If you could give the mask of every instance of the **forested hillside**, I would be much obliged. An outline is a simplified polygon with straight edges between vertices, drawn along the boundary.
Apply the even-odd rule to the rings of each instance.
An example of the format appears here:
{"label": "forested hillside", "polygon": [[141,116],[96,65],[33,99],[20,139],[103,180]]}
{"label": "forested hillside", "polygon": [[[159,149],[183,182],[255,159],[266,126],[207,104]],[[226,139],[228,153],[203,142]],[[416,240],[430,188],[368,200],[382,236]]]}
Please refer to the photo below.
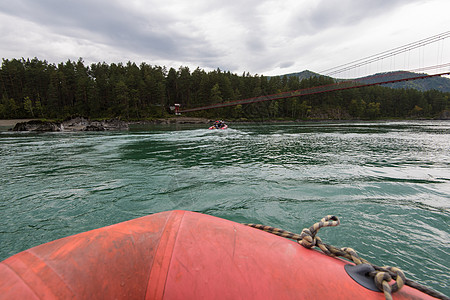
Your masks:
{"label": "forested hillside", "polygon": [[[77,115],[93,118],[111,118],[116,117],[131,120],[163,117],[170,113],[169,107],[177,102],[184,108],[203,106],[228,101],[335,83],[333,78],[319,76],[301,80],[296,76],[288,76],[268,77],[246,73],[239,75],[217,69],[209,72],[200,69],[190,70],[187,66],[177,69],[129,62],[125,64],[113,64],[99,63],[86,66],[82,59],[54,65],[36,58],[3,60],[0,71],[1,96],[0,107],[0,118],[44,118],[63,119],[70,116]],[[379,86],[370,87],[245,105],[193,113],[192,116],[215,117],[230,119],[363,119],[390,118],[435,118],[441,116],[449,107],[450,94],[433,90],[424,92],[412,89],[395,89]]]}
{"label": "forested hillside", "polygon": [[[415,89],[421,91],[426,91],[435,90],[443,92],[450,92],[450,79],[445,77],[432,77],[424,79],[404,81],[400,82],[386,84],[385,86],[398,89]],[[395,80],[418,77],[427,74],[421,73],[417,73],[402,71],[404,72],[396,72],[380,73],[365,77],[356,79],[357,80],[363,82],[369,83],[374,82],[379,82],[380,78],[384,81]]]}

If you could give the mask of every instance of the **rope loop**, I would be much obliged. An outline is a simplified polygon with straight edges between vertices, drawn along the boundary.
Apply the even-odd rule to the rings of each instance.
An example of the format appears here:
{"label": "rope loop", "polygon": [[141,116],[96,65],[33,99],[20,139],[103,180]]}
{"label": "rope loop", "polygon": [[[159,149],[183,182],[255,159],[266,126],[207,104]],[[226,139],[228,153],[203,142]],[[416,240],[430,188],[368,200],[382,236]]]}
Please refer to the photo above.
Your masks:
{"label": "rope loop", "polygon": [[[403,272],[403,271],[396,267],[385,267],[386,269],[390,271],[390,275],[395,279],[395,283],[392,284],[391,287],[392,292],[395,292],[401,289],[404,285],[406,281],[406,278]],[[394,274],[393,276],[391,275]]]}
{"label": "rope loop", "polygon": [[318,246],[325,252],[329,255],[330,251],[323,245],[320,238],[316,237],[316,233],[317,235],[319,229],[323,227],[327,227],[338,226],[340,222],[338,217],[333,215],[329,215],[321,219],[321,221],[314,224],[309,228],[304,228],[300,235],[301,240],[298,241],[298,243],[305,247],[309,249],[313,248],[314,246]]}
{"label": "rope loop", "polygon": [[309,249],[310,249],[316,245],[316,241],[314,236],[309,229],[305,228],[304,228],[301,233],[300,236],[301,240],[298,241],[299,244]]}
{"label": "rope loop", "polygon": [[388,272],[377,272],[377,273],[374,278],[375,285],[376,285],[378,289],[384,292],[385,298],[387,300],[392,300],[392,294],[391,296],[392,291],[391,287],[389,283],[392,279]]}

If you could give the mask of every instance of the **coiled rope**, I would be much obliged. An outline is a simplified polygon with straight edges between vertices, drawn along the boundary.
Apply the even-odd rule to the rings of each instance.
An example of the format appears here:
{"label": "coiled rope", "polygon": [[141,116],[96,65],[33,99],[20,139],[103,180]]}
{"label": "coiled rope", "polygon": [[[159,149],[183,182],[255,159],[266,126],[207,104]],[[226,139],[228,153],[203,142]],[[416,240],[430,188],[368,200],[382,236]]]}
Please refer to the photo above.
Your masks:
{"label": "coiled rope", "polygon": [[[362,264],[368,264],[375,270],[366,274],[373,278],[375,284],[380,291],[384,292],[386,300],[392,300],[392,293],[396,292],[402,288],[405,284],[438,299],[450,300],[450,298],[428,287],[413,281],[406,278],[404,274],[399,268],[387,266],[381,267],[377,266],[362,258],[360,258],[356,251],[349,247],[339,248],[323,243],[321,239],[317,235],[320,228],[327,227],[338,226],[340,222],[337,216],[328,215],[313,225],[309,228],[304,228],[300,234],[296,234],[285,230],[268,226],[257,224],[245,224],[245,225],[283,237],[295,240],[304,247],[310,249],[316,246],[323,252],[329,256],[336,257],[342,257],[353,262],[357,265]],[[396,280],[392,285],[388,283],[393,280]]]}

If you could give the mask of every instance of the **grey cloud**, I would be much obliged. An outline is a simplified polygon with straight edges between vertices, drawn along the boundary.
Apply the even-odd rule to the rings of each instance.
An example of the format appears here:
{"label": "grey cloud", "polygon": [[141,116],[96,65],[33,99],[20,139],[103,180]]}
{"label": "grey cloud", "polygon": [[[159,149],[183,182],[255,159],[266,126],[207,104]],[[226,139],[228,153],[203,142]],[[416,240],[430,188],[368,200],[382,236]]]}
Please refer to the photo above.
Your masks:
{"label": "grey cloud", "polygon": [[220,54],[215,54],[214,49],[205,39],[191,36],[189,32],[182,32],[170,30],[170,25],[177,20],[169,14],[155,10],[145,14],[127,9],[116,2],[99,0],[95,1],[84,0],[74,1],[46,0],[35,1],[17,0],[7,7],[1,9],[8,14],[17,16],[44,25],[52,31],[67,36],[84,39],[88,39],[94,42],[129,50],[142,55],[158,56],[164,59],[176,59],[183,55],[196,59],[207,57],[214,57]]}
{"label": "grey cloud", "polygon": [[279,65],[279,66],[281,69],[288,68],[294,65],[296,63],[293,61],[286,61],[288,62],[284,62]]}
{"label": "grey cloud", "polygon": [[[29,0],[17,0],[0,9],[6,13],[44,26],[51,32],[63,36],[109,47],[118,51],[132,56],[169,61],[182,61],[213,68],[218,65],[228,66],[232,70],[241,68],[246,59],[241,60],[237,56],[245,57],[246,53],[235,53],[240,49],[252,55],[257,52],[261,54],[266,50],[264,30],[262,26],[262,16],[258,14],[258,6],[265,2],[254,0],[242,2],[230,1],[199,1],[193,2],[184,13],[193,15],[180,15],[180,11],[173,13],[171,8],[161,7],[161,3],[148,1],[141,2],[145,10],[141,12],[125,1],[111,0],[77,0],[41,0],[37,1]],[[228,49],[218,49],[203,33],[203,28],[198,28],[189,20],[218,11],[228,19],[224,21],[241,28],[248,33],[236,45],[230,44]],[[78,56],[86,56],[81,52]]]}
{"label": "grey cloud", "polygon": [[250,34],[251,35],[247,37],[246,40],[245,44],[247,49],[249,52],[254,54],[264,52],[266,47],[264,41],[265,40],[258,35]]}
{"label": "grey cloud", "polygon": [[403,5],[422,1],[420,0],[374,0],[370,1],[350,0],[320,0],[312,11],[302,11],[301,7],[297,8],[297,13],[291,22],[296,31],[296,35],[313,35],[319,32],[327,29],[331,27],[348,26],[354,26],[369,18],[373,18],[398,8]]}

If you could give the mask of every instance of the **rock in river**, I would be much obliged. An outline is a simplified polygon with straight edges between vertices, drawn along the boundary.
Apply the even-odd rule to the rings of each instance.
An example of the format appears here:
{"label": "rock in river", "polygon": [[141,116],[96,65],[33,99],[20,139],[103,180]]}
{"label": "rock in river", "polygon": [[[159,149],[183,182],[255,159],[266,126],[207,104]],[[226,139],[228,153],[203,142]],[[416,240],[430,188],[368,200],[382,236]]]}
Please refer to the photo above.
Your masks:
{"label": "rock in river", "polygon": [[117,119],[106,120],[100,121],[93,121],[89,119],[81,117],[74,118],[68,119],[62,122],[45,121],[39,120],[34,120],[26,122],[17,123],[12,130],[15,131],[30,131],[45,132],[68,131],[99,131],[122,130],[128,130],[128,123]]}
{"label": "rock in river", "polygon": [[30,121],[17,123],[12,130],[15,131],[30,131],[49,132],[62,131],[62,128],[61,123],[54,122],[48,121],[36,120],[32,120]]}

